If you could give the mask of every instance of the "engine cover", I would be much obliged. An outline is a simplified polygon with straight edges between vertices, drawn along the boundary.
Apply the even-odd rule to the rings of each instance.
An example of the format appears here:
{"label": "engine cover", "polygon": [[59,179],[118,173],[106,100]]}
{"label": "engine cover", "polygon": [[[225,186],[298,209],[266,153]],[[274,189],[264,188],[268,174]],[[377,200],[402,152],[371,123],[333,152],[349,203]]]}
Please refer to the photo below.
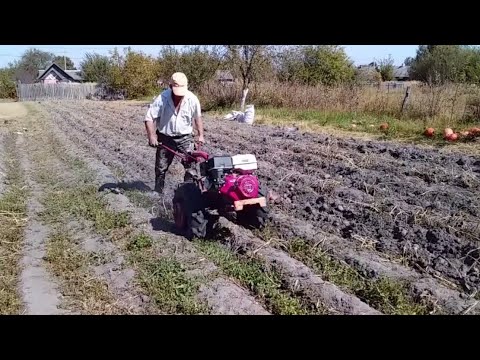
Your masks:
{"label": "engine cover", "polygon": [[258,195],[259,187],[259,183],[257,177],[249,174],[244,175],[229,174],[225,176],[225,182],[220,189],[220,193],[228,197],[233,201],[234,201],[252,198],[256,198]]}
{"label": "engine cover", "polygon": [[232,161],[232,165],[234,169],[238,169],[246,171],[250,171],[257,170],[257,161],[255,155],[251,154],[239,154],[231,157]]}

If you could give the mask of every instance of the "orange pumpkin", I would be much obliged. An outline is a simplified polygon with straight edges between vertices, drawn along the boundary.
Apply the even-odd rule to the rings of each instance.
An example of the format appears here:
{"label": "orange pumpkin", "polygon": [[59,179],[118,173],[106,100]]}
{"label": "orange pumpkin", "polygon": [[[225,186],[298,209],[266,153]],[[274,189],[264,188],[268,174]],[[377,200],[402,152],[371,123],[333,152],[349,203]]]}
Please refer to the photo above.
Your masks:
{"label": "orange pumpkin", "polygon": [[435,132],[434,128],[429,127],[431,128],[426,128],[424,134],[425,136],[429,137],[433,137]]}
{"label": "orange pumpkin", "polygon": [[447,141],[451,141],[452,142],[457,140],[458,138],[458,134],[456,133],[451,133],[453,134],[449,134],[446,138]]}

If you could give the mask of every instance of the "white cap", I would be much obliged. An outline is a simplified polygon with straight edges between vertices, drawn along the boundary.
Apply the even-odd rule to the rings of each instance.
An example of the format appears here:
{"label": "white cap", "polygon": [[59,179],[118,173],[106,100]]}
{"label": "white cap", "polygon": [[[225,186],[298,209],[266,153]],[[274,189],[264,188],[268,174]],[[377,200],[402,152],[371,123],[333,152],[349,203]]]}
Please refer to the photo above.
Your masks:
{"label": "white cap", "polygon": [[170,83],[172,86],[173,93],[177,96],[185,96],[188,90],[188,82],[187,78],[185,74],[180,72],[178,72],[173,74],[171,78]]}

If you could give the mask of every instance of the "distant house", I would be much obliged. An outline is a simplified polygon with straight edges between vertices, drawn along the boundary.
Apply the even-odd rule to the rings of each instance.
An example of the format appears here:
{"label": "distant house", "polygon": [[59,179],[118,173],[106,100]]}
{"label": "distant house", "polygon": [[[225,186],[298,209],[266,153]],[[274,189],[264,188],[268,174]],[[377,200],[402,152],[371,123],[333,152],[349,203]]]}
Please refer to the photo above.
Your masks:
{"label": "distant house", "polygon": [[394,70],[394,79],[397,81],[409,81],[410,79],[410,73],[409,75],[410,67],[408,66],[403,65],[398,67]]}
{"label": "distant house", "polygon": [[372,63],[357,66],[357,69],[361,70],[365,69],[372,70],[372,69],[377,70],[378,68],[378,66],[376,62],[370,62]]}
{"label": "distant house", "polygon": [[230,71],[226,70],[217,70],[215,74],[215,79],[220,82],[223,83],[234,83],[235,79],[233,75]]}
{"label": "distant house", "polygon": [[377,68],[377,63],[373,62],[367,65],[361,65],[357,66],[356,73],[356,79],[361,83],[366,84],[370,84],[377,83],[381,82],[381,77],[380,73]]}
{"label": "distant house", "polygon": [[80,70],[64,70],[59,66],[53,62],[46,70],[39,70],[38,75],[36,81],[46,84],[67,83],[80,83],[84,81],[80,74]]}

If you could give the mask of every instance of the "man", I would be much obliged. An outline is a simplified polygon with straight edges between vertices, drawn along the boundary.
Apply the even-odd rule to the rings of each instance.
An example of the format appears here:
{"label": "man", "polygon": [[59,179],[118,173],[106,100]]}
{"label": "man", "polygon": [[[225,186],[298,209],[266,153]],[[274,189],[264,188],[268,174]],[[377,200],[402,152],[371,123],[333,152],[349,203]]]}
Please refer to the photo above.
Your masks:
{"label": "man", "polygon": [[[194,138],[193,133],[194,125],[198,133],[198,143],[204,144],[203,123],[201,116],[201,107],[197,96],[188,90],[188,82],[187,77],[182,73],[178,72],[173,74],[170,80],[169,88],[163,91],[150,106],[148,111],[144,120],[150,147],[157,147],[155,166],[155,191],[159,193],[163,192],[166,173],[174,158],[175,155],[157,144],[162,143],[173,150],[183,152],[193,151],[194,147]],[[184,180],[191,178],[190,169],[188,165],[182,163],[185,169],[185,173]]]}

